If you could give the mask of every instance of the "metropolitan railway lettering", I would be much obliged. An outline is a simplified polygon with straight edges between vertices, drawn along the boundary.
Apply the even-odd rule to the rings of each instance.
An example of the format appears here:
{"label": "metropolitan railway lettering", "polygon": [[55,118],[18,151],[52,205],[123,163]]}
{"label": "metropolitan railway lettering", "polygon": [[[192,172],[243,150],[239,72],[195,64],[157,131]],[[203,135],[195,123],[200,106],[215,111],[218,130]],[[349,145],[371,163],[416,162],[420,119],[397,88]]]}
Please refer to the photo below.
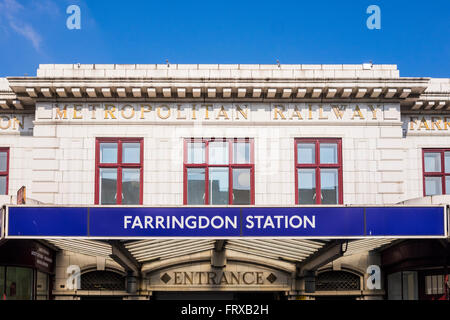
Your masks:
{"label": "metropolitan railway lettering", "polygon": [[277,104],[247,104],[191,103],[185,104],[167,103],[75,103],[73,104],[53,104],[53,120],[60,121],[64,120],[123,121],[129,120],[140,121],[144,120],[167,121],[212,121],[251,121],[252,112],[259,120],[284,121],[307,121],[311,120],[322,121],[379,121],[382,114],[383,105],[353,104],[311,104],[299,103]]}

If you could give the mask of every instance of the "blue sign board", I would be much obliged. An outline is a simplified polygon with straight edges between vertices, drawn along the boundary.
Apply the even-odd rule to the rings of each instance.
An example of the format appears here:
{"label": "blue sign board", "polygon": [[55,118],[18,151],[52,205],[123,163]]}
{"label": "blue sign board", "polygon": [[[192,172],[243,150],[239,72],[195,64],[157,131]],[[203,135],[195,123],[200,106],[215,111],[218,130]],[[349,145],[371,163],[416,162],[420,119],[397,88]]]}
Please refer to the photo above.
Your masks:
{"label": "blue sign board", "polygon": [[78,237],[86,236],[88,221],[87,208],[78,208],[68,207],[64,208],[58,207],[8,207],[7,224],[7,231],[8,235],[21,236],[45,236]]}
{"label": "blue sign board", "polygon": [[47,237],[88,238],[120,238],[124,239],[137,238],[194,238],[277,237],[331,238],[398,237],[447,237],[445,222],[445,207],[319,207],[154,207],[103,207],[99,206],[89,207],[42,207],[12,206],[7,208],[7,238],[43,238]]}

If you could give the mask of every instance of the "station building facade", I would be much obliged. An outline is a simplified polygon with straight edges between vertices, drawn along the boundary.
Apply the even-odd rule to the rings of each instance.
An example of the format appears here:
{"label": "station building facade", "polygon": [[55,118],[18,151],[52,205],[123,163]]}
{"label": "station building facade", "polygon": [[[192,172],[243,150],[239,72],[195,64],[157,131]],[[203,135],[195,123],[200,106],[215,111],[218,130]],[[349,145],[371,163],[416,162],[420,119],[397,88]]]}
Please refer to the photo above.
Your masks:
{"label": "station building facade", "polygon": [[[15,204],[17,191],[25,185],[27,204],[70,206],[91,205],[184,207],[193,206],[241,206],[294,207],[299,206],[450,205],[450,79],[400,77],[396,65],[98,65],[64,65],[40,65],[36,77],[11,77],[0,79],[0,204]],[[105,241],[51,238],[22,240],[0,239],[0,294],[6,299],[284,299],[448,299],[448,239],[351,239],[347,241],[331,239],[153,239]],[[370,266],[380,266],[380,286],[370,286]]]}

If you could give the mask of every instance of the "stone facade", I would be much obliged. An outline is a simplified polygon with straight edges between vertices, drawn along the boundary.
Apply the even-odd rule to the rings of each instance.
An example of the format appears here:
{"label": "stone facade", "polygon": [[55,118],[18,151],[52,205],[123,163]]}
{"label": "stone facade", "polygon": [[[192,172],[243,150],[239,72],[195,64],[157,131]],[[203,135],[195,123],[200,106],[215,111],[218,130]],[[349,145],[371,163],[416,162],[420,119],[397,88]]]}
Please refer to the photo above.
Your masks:
{"label": "stone facade", "polygon": [[[13,196],[22,185],[27,187],[28,197],[44,204],[69,205],[93,205],[95,200],[95,140],[100,137],[138,137],[144,140],[143,205],[155,206],[183,205],[183,143],[185,138],[254,138],[255,163],[255,205],[294,206],[295,200],[294,138],[342,138],[343,205],[389,205],[423,196],[422,148],[450,148],[450,79],[401,78],[395,65],[213,65],[41,65],[35,77],[1,79],[0,104],[0,147],[8,147],[10,151],[9,183],[8,194]],[[259,271],[267,284],[269,274],[275,274],[277,285],[250,285],[240,283],[223,290],[262,290],[283,291],[293,299],[300,294],[295,279],[295,264],[278,261],[247,263],[241,253],[228,250],[226,272],[252,272],[252,280]],[[173,281],[187,282],[173,277],[173,272],[210,272],[212,252],[208,250],[198,254],[196,262],[178,258],[163,266],[150,263],[144,265],[145,277],[138,282],[140,297],[150,297],[154,290],[179,290]],[[113,270],[125,274],[123,268],[111,259],[64,250],[58,251],[54,293],[59,298],[76,298],[81,294],[63,289],[67,278],[66,269],[71,264],[79,265],[82,273],[88,270]],[[322,268],[334,270],[350,269],[361,276],[360,298],[381,298],[385,291],[369,292],[366,287],[366,269],[377,258],[375,253],[364,252],[341,258]],[[118,295],[131,298],[126,292],[85,292],[80,295]],[[172,287],[161,283],[163,273],[171,273]],[[203,291],[205,287],[180,285],[182,290]],[[219,279],[215,289],[221,291]],[[5,196],[4,204],[12,200]]]}

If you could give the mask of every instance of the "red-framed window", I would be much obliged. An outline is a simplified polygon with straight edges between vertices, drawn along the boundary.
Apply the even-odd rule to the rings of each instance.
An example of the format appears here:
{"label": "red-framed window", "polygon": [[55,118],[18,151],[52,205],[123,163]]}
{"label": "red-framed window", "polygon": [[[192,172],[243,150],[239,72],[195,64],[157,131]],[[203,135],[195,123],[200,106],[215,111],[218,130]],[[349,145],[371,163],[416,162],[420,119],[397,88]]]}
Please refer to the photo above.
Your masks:
{"label": "red-framed window", "polygon": [[8,194],[9,182],[9,148],[0,148],[0,195],[6,195]]}
{"label": "red-framed window", "polygon": [[120,204],[125,205],[134,205],[143,203],[143,138],[96,138],[96,153],[95,204],[110,205]]}
{"label": "red-framed window", "polygon": [[185,205],[247,205],[254,204],[255,191],[254,190],[254,146],[253,139],[245,138],[239,138],[228,139],[222,138],[200,139],[189,138],[184,140],[184,197],[183,201]]}
{"label": "red-framed window", "polygon": [[343,204],[342,174],[342,144],[341,139],[323,138],[297,138],[294,143],[295,151],[295,188],[296,204]]}
{"label": "red-framed window", "polygon": [[450,148],[443,148],[441,149],[423,149],[423,176],[424,196],[447,194],[450,194]]}

